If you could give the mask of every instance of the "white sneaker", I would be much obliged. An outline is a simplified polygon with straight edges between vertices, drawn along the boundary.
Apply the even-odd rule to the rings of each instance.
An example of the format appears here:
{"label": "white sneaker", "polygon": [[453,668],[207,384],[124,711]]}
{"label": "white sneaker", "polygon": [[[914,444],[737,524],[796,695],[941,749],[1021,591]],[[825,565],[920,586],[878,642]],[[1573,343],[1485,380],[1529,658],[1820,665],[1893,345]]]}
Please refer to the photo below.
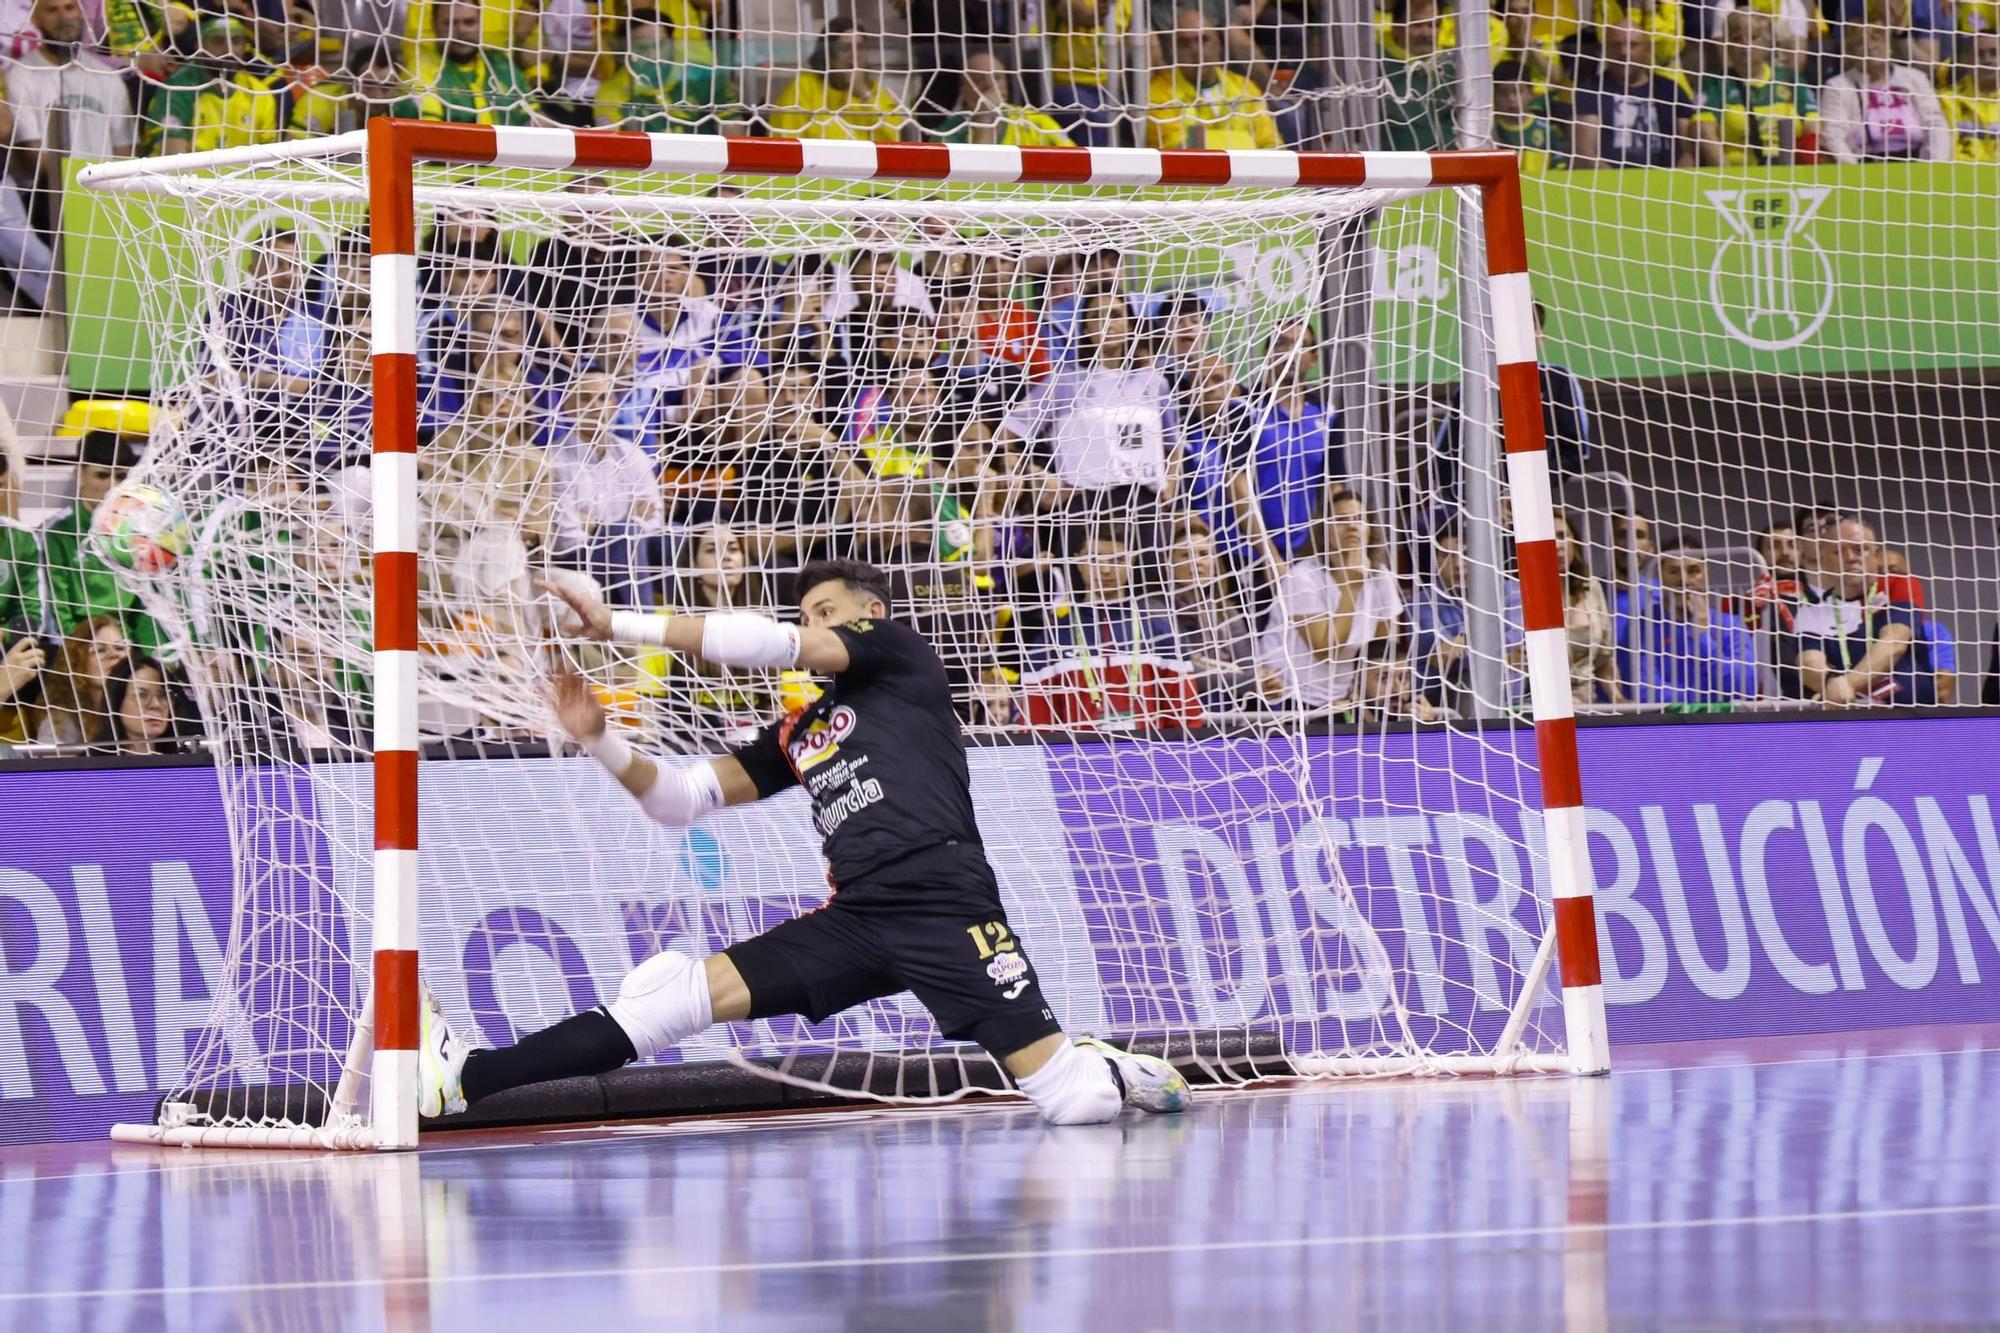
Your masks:
{"label": "white sneaker", "polygon": [[1113,1067],[1122,1085],[1124,1103],[1155,1114],[1181,1113],[1187,1110],[1192,1100],[1190,1087],[1185,1078],[1171,1063],[1159,1057],[1126,1052],[1098,1039],[1081,1037],[1074,1044],[1097,1052]]}
{"label": "white sneaker", "polygon": [[423,1118],[436,1118],[442,1115],[463,1112],[468,1105],[461,1086],[461,1070],[471,1050],[450,1031],[434,998],[426,986],[421,989],[419,1056],[419,1115]]}

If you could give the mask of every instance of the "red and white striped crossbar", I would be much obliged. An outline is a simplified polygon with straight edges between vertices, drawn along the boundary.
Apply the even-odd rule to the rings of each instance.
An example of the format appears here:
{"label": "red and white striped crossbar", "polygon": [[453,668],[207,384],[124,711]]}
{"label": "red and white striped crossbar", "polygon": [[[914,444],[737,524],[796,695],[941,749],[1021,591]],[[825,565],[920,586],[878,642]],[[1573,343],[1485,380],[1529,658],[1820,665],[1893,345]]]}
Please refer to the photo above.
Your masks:
{"label": "red and white striped crossbar", "polygon": [[378,1145],[407,1148],[416,1140],[418,786],[417,781],[416,244],[413,169],[419,161],[535,168],[885,180],[1136,186],[1419,189],[1465,186],[1481,188],[1500,382],[1500,403],[1527,631],[1527,651],[1569,1053],[1576,1073],[1603,1072],[1609,1057],[1567,661],[1561,575],[1556,559],[1517,159],[1511,151],[1341,154],[1279,150],[1171,151],[1125,148],[1047,148],[776,139],[447,124],[382,118],[366,130],[373,263],[376,883],[374,949],[376,1034],[371,1097]]}

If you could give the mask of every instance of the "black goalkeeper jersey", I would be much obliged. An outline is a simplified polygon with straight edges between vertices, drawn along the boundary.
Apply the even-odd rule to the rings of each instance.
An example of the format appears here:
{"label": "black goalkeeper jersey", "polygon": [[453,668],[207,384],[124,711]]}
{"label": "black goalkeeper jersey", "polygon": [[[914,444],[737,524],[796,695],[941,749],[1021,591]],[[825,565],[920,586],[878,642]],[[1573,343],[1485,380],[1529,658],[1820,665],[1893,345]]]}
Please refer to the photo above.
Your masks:
{"label": "black goalkeeper jersey", "polygon": [[944,666],[925,639],[909,627],[889,620],[856,621],[834,629],[848,647],[849,665],[817,701],[761,729],[753,739],[733,752],[764,798],[801,784],[808,791],[833,886],[844,891],[890,863],[932,848],[957,846],[983,861],[963,741]]}

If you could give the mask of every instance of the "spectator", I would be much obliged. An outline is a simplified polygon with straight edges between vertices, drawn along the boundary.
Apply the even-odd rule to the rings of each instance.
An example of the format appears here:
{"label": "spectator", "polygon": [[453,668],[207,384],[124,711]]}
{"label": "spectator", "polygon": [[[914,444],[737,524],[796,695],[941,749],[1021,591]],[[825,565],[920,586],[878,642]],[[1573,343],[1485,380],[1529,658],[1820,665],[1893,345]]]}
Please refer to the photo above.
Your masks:
{"label": "spectator", "polygon": [[1565,620],[1573,699],[1579,706],[1602,702],[1618,704],[1628,701],[1617,670],[1613,616],[1602,586],[1591,573],[1585,552],[1567,512],[1558,511],[1555,526],[1558,564],[1562,571]]}
{"label": "spectator", "polygon": [[1278,149],[1284,146],[1260,88],[1222,63],[1222,38],[1198,8],[1177,11],[1172,39],[1173,64],[1156,72],[1149,83],[1146,144],[1156,149]]}
{"label": "spectator", "polygon": [[1821,100],[1821,150],[1842,164],[1870,160],[1950,160],[1955,152],[1953,132],[1929,76],[1912,66],[1891,61],[1889,30],[1877,22],[1850,23],[1843,31],[1844,70],[1828,81]]}
{"label": "spectator", "polygon": [[[555,344],[578,358],[587,351],[607,311],[616,306],[629,306],[635,297],[640,252],[629,237],[614,228],[602,210],[592,209],[566,221],[556,233],[539,241],[526,265],[520,300],[530,308],[545,313]],[[608,187],[603,177],[589,177],[570,183],[569,190],[601,195]]]}
{"label": "spectator", "polygon": [[43,525],[42,536],[49,599],[47,612],[53,625],[67,625],[86,618],[111,617],[120,622],[126,634],[140,649],[158,656],[165,639],[157,624],[143,612],[136,597],[122,587],[86,544],[94,509],[137,462],[144,438],[145,404],[118,405],[129,430],[88,429],[79,442],[75,503]]}
{"label": "spectator", "polygon": [[161,128],[160,152],[173,153],[276,142],[283,136],[288,116],[285,78],[261,62],[251,26],[233,18],[212,18],[200,24],[198,58],[181,67],[157,93],[146,114],[149,121],[157,120]]}
{"label": "spectator", "polygon": [[264,232],[253,240],[250,272],[244,286],[222,299],[213,318],[216,343],[225,349],[226,359],[211,368],[245,392],[254,430],[266,437],[285,435],[294,429],[299,402],[310,390],[329,341],[319,306],[310,297],[307,268],[296,232],[280,225]]}
{"label": "spectator", "polygon": [[1609,25],[1621,23],[1628,18],[1644,32],[1652,64],[1655,68],[1678,75],[1680,58],[1688,41],[1680,0],[1607,0],[1598,17],[1601,23]]}
{"label": "spectator", "polygon": [[1797,602],[1801,585],[1800,532],[1810,531],[1818,520],[1816,512],[1804,511],[1794,518],[1774,520],[1755,536],[1754,545],[1764,564],[1740,608],[1745,623],[1754,630],[1762,627],[1778,608],[1784,608],[1784,624],[1775,627],[1789,632],[1789,608]]}
{"label": "spectator", "polygon": [[884,86],[879,75],[865,67],[864,38],[851,18],[835,17],[827,21],[824,36],[812,55],[810,65],[779,93],[767,121],[774,133],[792,136],[894,142],[910,127],[909,113]]}
{"label": "spectator", "polygon": [[571,383],[564,409],[567,422],[549,452],[554,468],[554,546],[556,562],[585,570],[606,590],[608,601],[623,606],[650,604],[653,591],[638,576],[642,545],[662,529],[660,498],[650,459],[641,446],[618,430],[618,398],[611,377],[597,368],[582,370]]}
{"label": "spectator", "polygon": [[315,137],[364,129],[368,120],[384,114],[417,119],[419,109],[409,92],[393,40],[379,39],[350,47],[343,65],[349,76],[338,81],[324,82],[294,92],[288,119],[288,137]]}
{"label": "spectator", "polygon": [[1330,26],[1318,17],[1309,0],[1254,0],[1235,9],[1236,22],[1228,27],[1228,60],[1264,91],[1285,144],[1302,149],[1319,146],[1328,127],[1320,113],[1328,91],[1327,73],[1334,59]]}
{"label": "spectator", "polygon": [[1693,124],[1700,163],[1705,166],[1790,165],[1799,142],[1818,113],[1812,89],[1801,85],[1792,71],[1775,64],[1772,53],[1772,24],[1769,16],[1752,9],[1737,9],[1725,18],[1721,68],[1704,80]]}
{"label": "spectator", "polygon": [[1754,640],[1742,619],[1719,605],[1709,588],[1707,561],[1699,550],[1676,544],[1658,559],[1663,594],[1660,604],[1660,623],[1654,636],[1659,645],[1657,700],[1669,704],[1710,704],[1757,697],[1759,691]]}
{"label": "spectator", "polygon": [[1981,0],[1961,0],[1956,5],[1947,0],[1836,0],[1830,0],[1826,8],[1837,17],[1843,39],[1857,28],[1872,24],[1881,26],[1888,37],[1893,58],[1904,62],[1929,76],[1946,53],[1943,44],[1953,30],[1953,10],[1958,9],[1971,21],[1964,25],[1970,30],[1980,15]]}
{"label": "spectator", "polygon": [[111,673],[127,656],[132,648],[117,617],[97,614],[71,623],[46,677],[43,715],[33,738],[38,744],[70,746],[103,744],[112,738],[111,716],[105,688]]}
{"label": "spectator", "polygon": [[1160,624],[1167,637],[1155,649],[1190,666],[1195,672],[1203,706],[1212,712],[1241,712],[1255,709],[1282,695],[1283,679],[1276,671],[1257,665],[1257,633],[1247,614],[1231,607],[1214,537],[1195,520],[1184,518],[1174,525],[1165,594],[1158,609],[1148,609],[1147,618]]}
{"label": "spectator", "polygon": [[295,450],[311,459],[319,470],[366,464],[372,451],[372,318],[364,317],[330,330],[330,350],[321,362],[304,402],[301,427],[307,438],[294,444]]}
{"label": "spectator", "polygon": [[1007,415],[996,433],[996,442],[1009,457],[1012,472],[1036,506],[1047,510],[1066,503],[1074,492],[1091,492],[1114,504],[1137,504],[1133,517],[1172,491],[1172,457],[1177,426],[1169,387],[1160,372],[1135,361],[1131,324],[1122,296],[1101,291],[1085,299],[1083,310],[1085,357],[1057,368]]}
{"label": "spectator", "polygon": [[938,127],[939,137],[944,143],[999,144],[1015,147],[1071,147],[1071,139],[1054,119],[1042,112],[1023,108],[1015,91],[1012,73],[1002,58],[993,52],[976,52],[968,57],[958,88],[959,100],[955,112],[941,120]]}
{"label": "spectator", "polygon": [[106,710],[112,722],[106,742],[122,755],[155,755],[181,752],[175,684],[169,669],[152,657],[138,654],[126,656],[109,670],[104,687]]}
{"label": "spectator", "polygon": [[[45,309],[56,259],[48,243],[36,229],[29,212],[29,202],[12,177],[0,171],[0,269],[17,295],[35,309]],[[4,86],[0,86],[0,146],[15,141],[12,101],[6,100]]]}
{"label": "spectator", "polygon": [[1603,56],[1579,81],[1574,96],[1573,164],[1582,168],[1668,167],[1693,165],[1695,151],[1689,125],[1695,110],[1693,100],[1680,80],[1653,65],[1649,35],[1638,19],[1628,14],[1618,21],[1603,24],[1601,41]]}
{"label": "spectator", "polygon": [[1828,24],[1815,0],[1752,0],[1740,6],[1737,0],[1713,0],[1709,7],[1712,30],[1718,37],[1725,36],[1728,17],[1743,9],[1762,14],[1771,22],[1775,66],[1797,78],[1816,58],[1812,47],[1828,33]]}
{"label": "spectator", "polygon": [[[6,68],[6,96],[14,127],[10,148],[14,175],[38,188],[45,202],[58,198],[63,184],[61,159],[65,154],[85,159],[123,157],[133,151],[136,128],[126,84],[118,68],[87,46],[84,16],[78,0],[35,0],[30,20],[40,40],[39,46],[9,61]],[[60,108],[63,142],[50,142],[50,115]],[[54,232],[56,219],[45,209],[37,220],[45,231]]]}
{"label": "spectator", "polygon": [[528,70],[532,97],[544,119],[573,128],[590,128],[602,123],[598,109],[599,97],[608,80],[599,19],[594,7],[585,0],[552,0],[541,10],[539,60]]}
{"label": "spectator", "polygon": [[721,321],[721,311],[709,297],[705,279],[695,270],[686,241],[672,235],[641,270],[638,293],[637,370],[640,382],[649,389],[662,422],[684,421],[691,391],[715,372],[713,350]]}
{"label": "spectator", "polygon": [[1055,365],[1076,360],[1082,331],[1082,309],[1087,298],[1096,293],[1114,293],[1122,299],[1122,252],[1107,247],[1096,252],[1058,254],[1049,261],[1042,305],[1043,340]]}
{"label": "spectator", "polygon": [[[1538,301],[1534,305],[1538,376],[1543,414],[1544,437],[1550,469],[1557,483],[1582,473],[1594,450],[1594,433],[1581,379],[1572,371],[1548,357],[1545,307]],[[1445,413],[1433,445],[1434,486],[1447,507],[1455,507],[1459,494],[1461,412],[1457,410],[1458,398],[1454,390],[1451,410]]]}
{"label": "spectator", "polygon": [[416,81],[421,91],[415,102],[420,118],[456,123],[520,127],[530,123],[532,109],[524,77],[510,50],[487,46],[480,5],[473,0],[433,0],[438,39],[434,50],[425,52],[417,62]]}
{"label": "spectator", "polygon": [[625,36],[623,56],[596,96],[597,123],[628,130],[654,132],[718,132],[726,125],[724,110],[734,99],[734,92],[705,33],[665,23],[662,11],[649,5],[633,10],[623,26]]}
{"label": "spectator", "polygon": [[1831,706],[1878,704],[1929,705],[1937,702],[1934,643],[1922,633],[1922,613],[1907,602],[1891,602],[1883,592],[1874,574],[1875,533],[1865,522],[1848,514],[1823,519],[1808,552],[1811,563],[1798,603],[1791,609],[1791,632],[1781,638],[1780,681],[1788,695],[1818,699]]}
{"label": "spectator", "polygon": [[1520,156],[1521,170],[1524,175],[1543,175],[1548,169],[1552,143],[1545,105],[1537,93],[1526,65],[1510,60],[1496,66],[1493,73],[1494,93],[1494,135],[1497,146],[1515,149]]}
{"label": "spectator", "polygon": [[[911,62],[918,115],[926,130],[938,130],[954,109],[974,104],[963,86],[975,60],[998,49],[1010,33],[1013,6],[998,0],[889,0],[906,15],[911,42]],[[1006,83],[1003,61],[1001,83]]]}
{"label": "spectator", "polygon": [[1047,376],[1051,365],[1034,312],[1009,294],[1012,265],[982,256],[959,256],[936,281],[934,300],[940,312],[938,370],[963,422],[991,431],[1029,388]]}
{"label": "spectator", "polygon": [[1168,378],[1183,401],[1196,389],[1195,377],[1212,355],[1209,305],[1207,295],[1201,291],[1183,289],[1170,292],[1157,300],[1146,321],[1146,344],[1152,363]]}
{"label": "spectator", "polygon": [[1277,571],[1311,544],[1317,507],[1326,479],[1347,476],[1339,415],[1326,401],[1317,381],[1319,349],[1306,319],[1284,321],[1273,331],[1254,385],[1243,405],[1243,433],[1237,438],[1230,485],[1234,523],[1221,525],[1242,532],[1267,568]]}
{"label": "spectator", "polygon": [[456,639],[461,648],[481,657],[503,643],[542,632],[540,603],[536,602],[530,576],[546,570],[552,537],[552,469],[541,448],[497,439],[483,453],[460,453],[455,473],[441,468],[424,476],[427,505],[456,534],[453,542],[440,544],[438,609],[446,615],[456,632],[442,640],[441,647]]}
{"label": "spectator", "polygon": [[1438,0],[1394,0],[1383,36],[1383,61],[1386,92],[1382,103],[1384,147],[1400,151],[1434,151],[1457,146],[1454,116],[1454,84],[1448,61],[1441,58],[1442,24]]}
{"label": "spectator", "polygon": [[[684,537],[681,550],[672,557],[673,588],[670,604],[675,612],[702,614],[742,607],[761,608],[770,604],[762,580],[751,573],[742,536],[726,524],[707,524]],[[676,703],[685,702],[695,714],[699,731],[708,734],[757,725],[775,709],[775,699],[758,674],[711,666],[691,655],[676,654],[668,665],[670,688]]]}
{"label": "spectator", "polygon": [[1901,550],[1878,544],[1873,548],[1871,565],[1883,593],[1891,602],[1906,602],[1920,610],[1925,609],[1927,603],[1922,581],[1911,573],[1907,555]]}
{"label": "spectator", "polygon": [[1131,29],[1133,18],[1132,0],[1053,0],[1048,16],[1047,59],[1055,118],[1072,142],[1085,147],[1114,147],[1120,110],[1111,99],[1112,67],[1118,63],[1111,52]]}
{"label": "spectator", "polygon": [[1261,664],[1280,673],[1287,702],[1314,711],[1355,707],[1378,697],[1381,666],[1394,655],[1396,623],[1405,608],[1394,577],[1375,548],[1372,529],[1359,498],[1337,490],[1328,499],[1310,556],[1291,565],[1277,584],[1275,609],[1258,647]]}
{"label": "spectator", "polygon": [[1663,618],[1663,589],[1656,565],[1658,552],[1651,520],[1644,515],[1614,513],[1610,525],[1609,574],[1619,679],[1625,683],[1628,702],[1658,702],[1663,647],[1658,634]]}
{"label": "spectator", "polygon": [[2000,164],[2000,30],[1991,30],[1960,35],[1961,62],[1958,73],[1944,104],[1956,134],[1957,156],[1962,161]]}
{"label": "spectator", "polygon": [[[1412,603],[1411,620],[1414,633],[1410,659],[1417,695],[1433,706],[1463,717],[1471,713],[1464,696],[1469,687],[1467,658],[1468,645],[1467,570],[1462,531],[1455,520],[1440,527],[1432,536],[1431,578],[1418,589]],[[1510,668],[1517,672],[1523,656],[1525,635],[1520,586],[1513,574],[1501,575],[1503,650]]]}
{"label": "spectator", "polygon": [[35,633],[46,628],[44,598],[41,585],[43,559],[38,534],[21,521],[20,512],[26,461],[11,415],[0,404],[0,623],[10,634],[24,626]]}

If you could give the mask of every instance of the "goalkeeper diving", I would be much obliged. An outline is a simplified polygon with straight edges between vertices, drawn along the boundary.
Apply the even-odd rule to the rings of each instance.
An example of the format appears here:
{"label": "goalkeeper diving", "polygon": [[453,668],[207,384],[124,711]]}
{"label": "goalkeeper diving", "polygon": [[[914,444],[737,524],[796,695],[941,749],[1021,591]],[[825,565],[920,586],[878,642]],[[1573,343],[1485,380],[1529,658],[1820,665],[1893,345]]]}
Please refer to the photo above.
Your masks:
{"label": "goalkeeper diving", "polygon": [[923,636],[891,618],[887,576],[860,561],[831,560],[809,563],[796,578],[800,625],[744,612],[691,616],[614,612],[591,595],[549,582],[537,585],[570,606],[590,639],[664,647],[726,667],[803,669],[832,681],[812,704],[776,720],[728,755],[680,765],[649,761],[612,730],[591,687],[573,675],[558,679],[553,700],[561,724],[661,825],[686,826],[716,810],[806,787],[833,889],[825,905],[703,959],[668,950],[642,962],[623,979],[616,999],[500,1049],[469,1049],[448,1031],[432,998],[424,995],[419,1111],[435,1117],[517,1085],[602,1073],[664,1050],[717,1023],[799,1014],[815,1022],[872,999],[909,990],[928,1009],[946,1039],[975,1041],[994,1057],[1050,1124],[1109,1122],[1126,1104],[1161,1113],[1186,1109],[1188,1083],[1167,1061],[1064,1035],[1024,947],[1009,923],[975,818],[967,760],[944,666]]}

